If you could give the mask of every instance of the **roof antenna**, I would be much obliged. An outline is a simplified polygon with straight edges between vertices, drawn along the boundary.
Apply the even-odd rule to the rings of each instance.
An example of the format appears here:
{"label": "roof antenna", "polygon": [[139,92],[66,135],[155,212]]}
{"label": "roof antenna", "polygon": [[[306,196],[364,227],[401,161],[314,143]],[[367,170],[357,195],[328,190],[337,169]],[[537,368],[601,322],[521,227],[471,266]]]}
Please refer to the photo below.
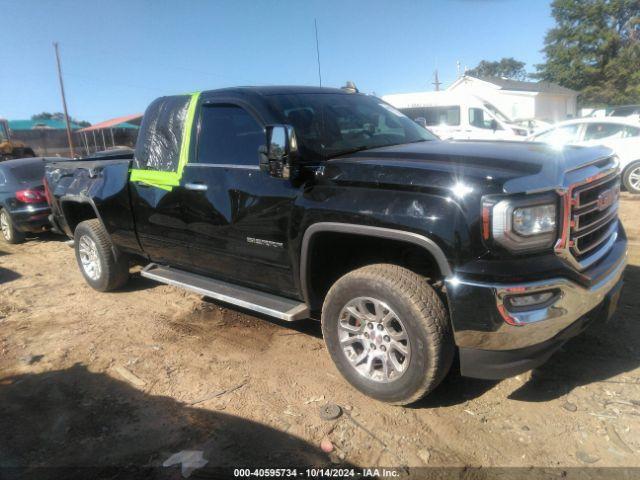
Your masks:
{"label": "roof antenna", "polygon": [[317,59],[318,68],[319,86],[322,87],[321,65],[320,60],[319,44],[318,39],[318,34],[317,19],[314,18],[315,32],[316,47]]}

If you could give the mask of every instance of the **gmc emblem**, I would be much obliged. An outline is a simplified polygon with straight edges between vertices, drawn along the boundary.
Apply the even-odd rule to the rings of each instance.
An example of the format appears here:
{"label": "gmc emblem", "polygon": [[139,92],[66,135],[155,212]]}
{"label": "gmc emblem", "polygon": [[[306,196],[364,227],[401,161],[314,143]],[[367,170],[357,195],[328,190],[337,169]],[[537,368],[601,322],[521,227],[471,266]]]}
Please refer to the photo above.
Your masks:
{"label": "gmc emblem", "polygon": [[597,207],[599,211],[605,210],[611,206],[614,202],[616,198],[617,193],[615,188],[612,188],[605,190],[600,193],[597,199]]}

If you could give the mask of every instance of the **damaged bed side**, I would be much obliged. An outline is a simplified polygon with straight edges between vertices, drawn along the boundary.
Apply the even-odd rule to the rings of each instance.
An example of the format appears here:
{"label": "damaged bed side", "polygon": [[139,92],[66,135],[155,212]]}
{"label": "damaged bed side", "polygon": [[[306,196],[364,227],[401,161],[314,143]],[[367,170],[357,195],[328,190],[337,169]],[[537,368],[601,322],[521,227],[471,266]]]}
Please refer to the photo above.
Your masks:
{"label": "damaged bed side", "polygon": [[99,219],[115,245],[130,253],[142,253],[136,234],[129,188],[129,173],[134,154],[130,151],[108,152],[78,161],[53,162],[45,168],[45,189],[52,211],[50,220],[54,228],[72,239],[76,227],[80,222],[95,218]]}

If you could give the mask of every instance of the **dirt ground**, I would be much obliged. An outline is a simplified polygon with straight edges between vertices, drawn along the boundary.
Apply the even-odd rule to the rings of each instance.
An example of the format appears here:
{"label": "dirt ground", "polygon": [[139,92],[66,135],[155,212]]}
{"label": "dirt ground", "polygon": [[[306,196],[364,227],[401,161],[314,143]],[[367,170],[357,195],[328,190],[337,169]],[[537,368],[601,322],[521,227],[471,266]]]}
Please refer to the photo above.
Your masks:
{"label": "dirt ground", "polygon": [[[125,292],[99,294],[84,283],[66,239],[45,234],[18,246],[0,246],[0,465],[158,465],[180,450],[203,450],[209,466],[252,464],[262,465],[348,463],[358,466],[507,466],[572,467],[640,466],[640,220],[640,198],[624,194],[621,215],[630,239],[630,259],[623,296],[614,323],[597,326],[570,342],[545,365],[534,372],[499,382],[464,379],[454,371],[431,396],[411,408],[389,406],[364,397],[346,383],[331,363],[316,323],[283,324],[228,308],[179,289],[154,283],[135,275]],[[329,401],[343,406],[344,414],[335,421],[321,420],[318,409]],[[328,457],[318,449],[323,437],[329,437],[337,449]]]}

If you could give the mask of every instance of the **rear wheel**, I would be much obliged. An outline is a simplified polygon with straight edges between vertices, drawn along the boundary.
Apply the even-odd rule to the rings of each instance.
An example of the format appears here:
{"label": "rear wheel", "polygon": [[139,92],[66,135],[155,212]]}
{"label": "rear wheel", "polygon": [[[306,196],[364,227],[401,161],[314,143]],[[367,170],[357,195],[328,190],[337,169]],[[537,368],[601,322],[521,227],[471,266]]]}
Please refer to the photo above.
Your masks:
{"label": "rear wheel", "polygon": [[11,244],[15,244],[20,243],[24,241],[25,235],[21,232],[16,229],[10,216],[6,210],[0,208],[0,229],[3,238],[7,243]]}
{"label": "rear wheel", "polygon": [[437,294],[424,278],[402,267],[388,264],[377,264],[357,269],[340,278],[331,288],[324,302],[322,316],[322,330],[329,353],[342,375],[356,388],[365,394],[382,401],[397,404],[408,404],[414,402],[434,389],[446,375],[452,363],[454,347],[446,309]]}
{"label": "rear wheel", "polygon": [[623,177],[623,183],[625,187],[630,193],[639,194],[640,192],[640,161],[636,161],[631,164],[624,170]]}
{"label": "rear wheel", "polygon": [[77,262],[86,281],[93,288],[102,292],[114,290],[124,285],[129,277],[129,261],[127,255],[120,253],[116,255],[110,239],[101,222],[97,219],[91,219],[80,223],[77,227],[74,234],[74,245]]}

